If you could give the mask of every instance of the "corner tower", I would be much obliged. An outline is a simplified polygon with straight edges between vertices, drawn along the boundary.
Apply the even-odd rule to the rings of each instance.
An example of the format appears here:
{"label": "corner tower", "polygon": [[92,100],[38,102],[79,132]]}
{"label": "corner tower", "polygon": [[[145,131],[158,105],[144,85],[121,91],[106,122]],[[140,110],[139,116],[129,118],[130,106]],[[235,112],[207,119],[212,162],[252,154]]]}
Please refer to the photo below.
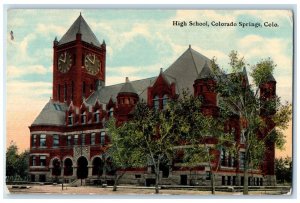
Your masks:
{"label": "corner tower", "polygon": [[87,98],[96,88],[96,83],[104,86],[105,84],[106,45],[104,41],[100,43],[80,13],[79,17],[75,21],[59,41],[55,38],[53,45],[53,90],[52,97],[54,101],[63,102],[69,104],[73,101],[74,106],[80,106],[84,98]]}

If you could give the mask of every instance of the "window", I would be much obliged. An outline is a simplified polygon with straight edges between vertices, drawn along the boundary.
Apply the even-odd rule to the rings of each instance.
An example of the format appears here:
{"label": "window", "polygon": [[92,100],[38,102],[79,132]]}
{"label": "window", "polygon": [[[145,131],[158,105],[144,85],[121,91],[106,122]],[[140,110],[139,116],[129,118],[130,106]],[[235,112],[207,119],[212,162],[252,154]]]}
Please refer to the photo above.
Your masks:
{"label": "window", "polygon": [[221,150],[221,157],[220,155],[221,159],[221,164],[222,166],[226,166],[226,151],[223,147]]}
{"label": "window", "polygon": [[74,82],[72,80],[71,89],[71,100],[73,100],[73,96],[74,86]]}
{"label": "window", "polygon": [[59,135],[53,135],[53,147],[58,147],[59,145]]}
{"label": "window", "polygon": [[164,95],[163,98],[163,109],[165,110],[168,102],[169,100],[168,96],[166,95]]}
{"label": "window", "polygon": [[96,134],[94,133],[92,133],[91,136],[91,145],[95,145],[95,138]]}
{"label": "window", "polygon": [[74,145],[78,145],[78,135],[74,135]]}
{"label": "window", "polygon": [[68,125],[71,126],[73,125],[73,114],[70,114],[68,117]]}
{"label": "window", "polygon": [[94,114],[94,119],[95,123],[99,123],[100,121],[100,113],[98,109]]}
{"label": "window", "polygon": [[40,156],[40,166],[46,166],[46,156]]}
{"label": "window", "polygon": [[157,110],[159,109],[159,97],[157,96],[155,96],[153,100],[154,109]]}
{"label": "window", "polygon": [[109,117],[113,117],[114,111],[113,113],[113,108],[112,106],[109,110]]}
{"label": "window", "polygon": [[62,109],[60,105],[58,104],[53,104],[55,109],[58,111],[62,111]]}
{"label": "window", "polygon": [[222,176],[222,185],[225,185],[225,176]]}
{"label": "window", "polygon": [[67,84],[65,82],[64,87],[64,99],[66,102],[67,98]]}
{"label": "window", "polygon": [[100,134],[100,143],[101,145],[105,145],[105,133],[103,130]]}
{"label": "window", "polygon": [[86,87],[85,82],[83,82],[82,87],[82,92],[84,97],[85,97]]}
{"label": "window", "polygon": [[57,91],[57,95],[59,101],[60,99],[60,85],[58,84]]}
{"label": "window", "polygon": [[67,146],[71,146],[71,135],[68,135],[67,138]]}
{"label": "window", "polygon": [[232,185],[236,185],[236,176],[233,176],[232,179]]}
{"label": "window", "polygon": [[135,175],[136,180],[137,179],[141,178],[141,175]]}
{"label": "window", "polygon": [[81,116],[81,124],[86,124],[86,112],[83,112]]}
{"label": "window", "polygon": [[81,137],[81,145],[85,145],[85,134],[82,134]]}
{"label": "window", "polygon": [[37,137],[36,139],[37,135],[32,135],[32,147],[36,147],[36,141]]}
{"label": "window", "polygon": [[231,185],[231,176],[227,176],[227,185]]}
{"label": "window", "polygon": [[44,134],[40,135],[40,147],[46,147],[46,136],[47,135]]}
{"label": "window", "polygon": [[239,160],[240,168],[244,168],[245,164],[245,152],[240,152]]}
{"label": "window", "polygon": [[30,165],[35,166],[36,166],[36,156],[32,156],[32,164]]}
{"label": "window", "polygon": [[210,171],[206,171],[206,180],[211,180],[211,172]]}

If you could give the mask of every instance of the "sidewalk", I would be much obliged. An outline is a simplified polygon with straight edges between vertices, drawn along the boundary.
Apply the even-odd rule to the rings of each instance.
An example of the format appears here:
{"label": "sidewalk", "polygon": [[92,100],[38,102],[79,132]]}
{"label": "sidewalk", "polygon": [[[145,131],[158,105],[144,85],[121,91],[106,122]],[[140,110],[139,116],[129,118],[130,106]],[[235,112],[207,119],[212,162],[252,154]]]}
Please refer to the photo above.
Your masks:
{"label": "sidewalk", "polygon": [[[150,188],[140,187],[135,188],[131,186],[128,187],[124,186],[120,186],[116,192],[112,191],[112,187],[108,187],[106,188],[89,186],[73,187],[65,187],[63,191],[61,185],[32,185],[29,187],[21,187],[23,188],[14,187],[11,185],[7,185],[10,195],[19,194],[39,194],[39,195],[43,194],[52,195],[52,194],[59,195],[155,195],[154,188]],[[211,191],[200,191],[188,189],[162,189],[159,194],[162,195],[211,195]],[[252,191],[248,193],[251,195],[277,195],[281,194],[280,191]],[[217,191],[215,195],[242,195],[242,192],[225,192]]]}

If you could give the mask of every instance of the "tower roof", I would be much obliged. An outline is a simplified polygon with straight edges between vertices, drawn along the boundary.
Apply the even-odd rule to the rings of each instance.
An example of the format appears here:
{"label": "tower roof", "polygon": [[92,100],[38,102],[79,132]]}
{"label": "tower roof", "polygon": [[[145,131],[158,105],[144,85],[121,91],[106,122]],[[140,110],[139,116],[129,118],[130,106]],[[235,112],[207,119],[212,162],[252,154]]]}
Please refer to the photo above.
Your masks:
{"label": "tower roof", "polygon": [[85,20],[84,19],[81,14],[79,16],[60,40],[58,44],[60,45],[63,44],[76,40],[76,34],[81,34],[82,36],[82,41],[92,44],[96,46],[100,46],[100,43]]}
{"label": "tower roof", "polygon": [[197,79],[201,79],[212,78],[214,74],[212,72],[207,63],[207,61],[205,61],[205,63],[200,73],[197,78]]}
{"label": "tower roof", "polygon": [[126,77],[126,81],[120,90],[119,93],[133,93],[137,94],[136,90],[134,88],[128,78],[129,77]]}
{"label": "tower roof", "polygon": [[267,82],[276,82],[276,81],[273,75],[271,73],[267,76],[266,81]]}

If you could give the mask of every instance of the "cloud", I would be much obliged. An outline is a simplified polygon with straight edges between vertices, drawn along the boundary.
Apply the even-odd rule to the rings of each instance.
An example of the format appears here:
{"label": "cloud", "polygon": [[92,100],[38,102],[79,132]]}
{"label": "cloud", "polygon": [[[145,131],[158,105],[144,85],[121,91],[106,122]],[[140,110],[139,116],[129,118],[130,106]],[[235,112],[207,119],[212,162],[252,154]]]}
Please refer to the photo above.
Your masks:
{"label": "cloud", "polygon": [[66,32],[66,28],[64,26],[60,26],[53,24],[45,24],[39,23],[36,28],[35,32],[39,33],[39,34],[44,36],[45,35],[50,35],[48,34],[53,33],[57,36],[61,36]]}
{"label": "cloud", "polygon": [[51,68],[47,68],[42,65],[38,64],[37,65],[19,66],[8,66],[7,69],[7,75],[9,79],[12,78],[17,78],[30,74],[36,74],[43,75],[47,74],[51,72]]}
{"label": "cloud", "polygon": [[52,83],[50,82],[30,82],[24,81],[12,80],[7,83],[7,102],[10,106],[12,102],[13,103],[18,103],[18,105],[21,105],[22,101],[26,98],[32,101],[41,99],[45,99],[45,95],[49,96],[49,98],[52,94]]}

